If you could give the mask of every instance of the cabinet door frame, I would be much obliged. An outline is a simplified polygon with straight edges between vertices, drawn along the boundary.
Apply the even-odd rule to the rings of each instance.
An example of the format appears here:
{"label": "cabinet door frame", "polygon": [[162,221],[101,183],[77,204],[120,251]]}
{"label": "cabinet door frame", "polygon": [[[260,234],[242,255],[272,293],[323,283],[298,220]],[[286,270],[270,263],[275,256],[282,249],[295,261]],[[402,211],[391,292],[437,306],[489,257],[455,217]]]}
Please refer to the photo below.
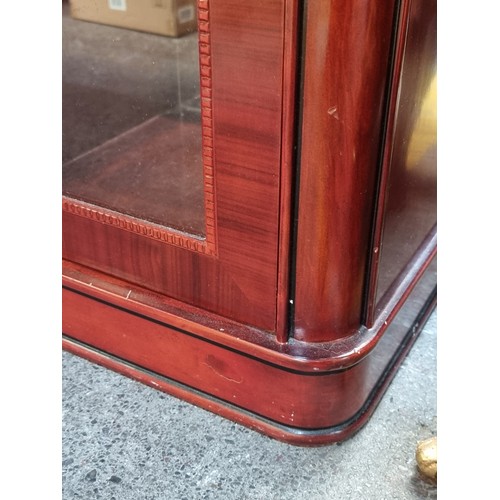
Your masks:
{"label": "cabinet door frame", "polygon": [[288,284],[289,217],[294,103],[294,78],[288,77],[295,72],[295,44],[296,0],[273,0],[257,5],[236,0],[198,0],[202,113],[203,162],[205,191],[206,238],[199,238],[63,196],[63,259],[129,282],[187,304],[272,333],[286,339]]}

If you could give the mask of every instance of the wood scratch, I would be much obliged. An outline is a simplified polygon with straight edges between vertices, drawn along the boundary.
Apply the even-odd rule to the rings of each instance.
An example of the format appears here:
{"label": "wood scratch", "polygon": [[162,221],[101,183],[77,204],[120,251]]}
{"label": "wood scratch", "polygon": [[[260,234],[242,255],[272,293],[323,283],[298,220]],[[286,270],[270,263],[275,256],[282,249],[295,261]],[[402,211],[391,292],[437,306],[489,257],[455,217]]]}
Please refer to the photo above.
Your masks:
{"label": "wood scratch", "polygon": [[236,379],[230,378],[232,377],[227,376],[220,372],[210,364],[206,362],[203,362],[203,364],[205,364],[207,366],[214,372],[218,375],[227,380],[231,382],[233,382],[237,384],[241,384],[243,381],[243,379],[242,378]]}
{"label": "wood scratch", "polygon": [[329,115],[334,117],[335,119],[339,120],[339,114],[338,116],[337,106],[333,106],[329,108],[327,112],[328,112]]}

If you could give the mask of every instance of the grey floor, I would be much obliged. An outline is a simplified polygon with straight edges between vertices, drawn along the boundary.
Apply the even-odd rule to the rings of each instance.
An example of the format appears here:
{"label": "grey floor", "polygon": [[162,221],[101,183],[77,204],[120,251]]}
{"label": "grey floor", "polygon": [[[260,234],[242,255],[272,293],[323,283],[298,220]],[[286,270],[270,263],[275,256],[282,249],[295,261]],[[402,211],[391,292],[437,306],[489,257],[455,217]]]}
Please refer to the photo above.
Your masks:
{"label": "grey floor", "polygon": [[63,352],[63,455],[62,459],[63,499],[149,500],[246,499],[271,500],[289,500],[356,499],[365,500],[437,498],[437,487],[422,480],[418,473],[414,456],[417,443],[437,433],[436,371],[437,315],[435,310],[370,421],[362,430],[345,442],[318,448],[302,448],[281,443],[89,362],[68,353]]}

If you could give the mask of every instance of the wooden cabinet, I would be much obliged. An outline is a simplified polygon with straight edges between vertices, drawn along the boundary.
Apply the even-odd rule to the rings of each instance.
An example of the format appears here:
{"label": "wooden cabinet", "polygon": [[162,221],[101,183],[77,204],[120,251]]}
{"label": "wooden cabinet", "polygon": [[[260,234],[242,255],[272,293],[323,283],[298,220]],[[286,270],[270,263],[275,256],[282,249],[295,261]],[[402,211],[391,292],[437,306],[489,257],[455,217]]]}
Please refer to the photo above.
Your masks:
{"label": "wooden cabinet", "polygon": [[[360,0],[301,2],[297,0],[198,0],[198,40],[200,117],[179,129],[164,112],[135,126],[97,147],[66,162],[63,178],[63,348],[281,440],[305,446],[345,439],[366,422],[436,302],[436,136],[435,131],[436,3],[411,0],[366,3]],[[157,187],[175,178],[173,170],[199,163],[199,188],[195,194],[179,181],[158,192]],[[150,180],[136,187],[138,164]],[[193,145],[174,150],[185,134]],[[111,190],[115,198],[101,202]],[[170,209],[171,218],[160,219]],[[181,217],[192,217],[192,226]]]}

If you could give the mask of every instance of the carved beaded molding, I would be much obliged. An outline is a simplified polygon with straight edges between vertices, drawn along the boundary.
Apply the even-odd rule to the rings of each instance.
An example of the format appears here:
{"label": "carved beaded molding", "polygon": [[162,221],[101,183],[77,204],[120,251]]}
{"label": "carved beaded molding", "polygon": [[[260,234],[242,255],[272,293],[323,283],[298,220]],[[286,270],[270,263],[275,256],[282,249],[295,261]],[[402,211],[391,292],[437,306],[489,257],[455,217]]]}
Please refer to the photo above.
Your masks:
{"label": "carved beaded molding", "polygon": [[64,211],[123,229],[147,237],[190,250],[210,255],[216,255],[216,218],[215,195],[213,142],[212,93],[211,42],[209,15],[209,0],[198,0],[198,25],[201,107],[202,155],[204,186],[205,220],[206,230],[205,238],[199,238],[164,227],[146,222],[131,216],[126,215],[63,196],[62,206]]}

